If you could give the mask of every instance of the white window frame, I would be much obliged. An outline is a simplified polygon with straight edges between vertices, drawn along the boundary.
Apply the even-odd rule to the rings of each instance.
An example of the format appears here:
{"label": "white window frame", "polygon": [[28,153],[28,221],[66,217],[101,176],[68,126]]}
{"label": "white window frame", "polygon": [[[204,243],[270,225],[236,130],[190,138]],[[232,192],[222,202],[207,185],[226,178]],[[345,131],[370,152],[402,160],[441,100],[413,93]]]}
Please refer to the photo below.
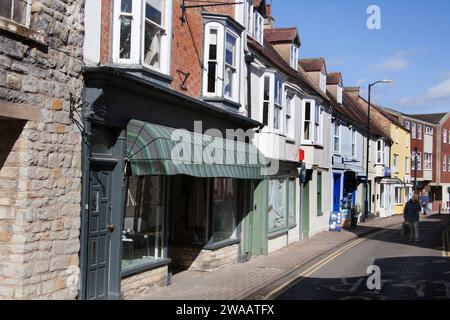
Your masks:
{"label": "white window frame", "polygon": [[343,101],[343,89],[341,85],[338,85],[337,88],[337,103],[342,105]]}
{"label": "white window frame", "polygon": [[[333,153],[337,155],[340,155],[341,153],[341,140],[342,126],[336,120],[333,125]],[[337,145],[337,149],[336,148]]]}
{"label": "white window frame", "polygon": [[[227,44],[228,36],[229,36],[235,39],[234,55],[234,65],[229,65],[226,60],[226,55],[224,58],[224,79],[223,94],[224,98],[228,99],[237,103],[239,95],[239,66],[240,62],[239,57],[240,57],[239,52],[240,49],[239,44],[239,37],[235,33],[230,31],[231,30],[226,30],[225,35],[225,47]],[[225,76],[229,68],[232,72],[231,81],[231,95],[227,95],[225,92]]]}
{"label": "white window frame", "polygon": [[13,19],[14,9],[15,2],[19,1],[17,0],[12,0],[11,9],[11,13],[9,17],[0,17],[1,19],[5,19],[17,24],[25,27],[28,28],[30,27],[31,19],[31,8],[32,0],[23,0],[21,1],[26,2],[25,23],[25,24],[18,22]]}
{"label": "white window frame", "polygon": [[314,128],[314,143],[317,145],[323,145],[323,116],[324,110],[321,105],[317,104],[315,105],[314,116],[313,124]]}
{"label": "white window frame", "polygon": [[385,161],[384,157],[385,149],[384,151],[385,145],[385,141],[381,139],[378,139],[376,143],[376,164],[381,165],[383,165]]}
{"label": "white window frame", "polygon": [[264,19],[260,13],[256,11],[255,10],[254,17],[254,28],[253,32],[254,34],[254,38],[259,44],[263,45],[264,41]]}
{"label": "white window frame", "polygon": [[354,129],[352,129],[352,146],[351,155],[352,159],[356,159],[357,157],[357,131]]}
{"label": "white window frame", "polygon": [[417,171],[422,171],[422,155],[420,151],[418,151],[416,156],[413,152],[413,156],[414,156],[411,161],[411,170],[414,171],[415,169],[415,162],[417,159]]}
{"label": "white window frame", "polygon": [[[314,144],[315,140],[314,133],[314,121],[316,105],[316,100],[304,99],[302,101],[302,135],[301,133],[302,139],[302,144]],[[308,122],[309,124],[309,139],[305,139],[305,134],[304,136],[305,128],[305,123]],[[309,103],[310,105],[310,119],[306,121],[306,104]]]}
{"label": "white window frame", "polygon": [[286,136],[292,139],[295,139],[295,126],[294,128],[295,120],[295,103],[297,99],[297,97],[295,93],[290,92],[290,90],[285,90],[285,117],[284,115],[285,121],[285,126],[284,124],[285,132]]}
{"label": "white window frame", "polygon": [[431,153],[424,153],[424,171],[432,171],[433,169],[433,154]]}
{"label": "white window frame", "polygon": [[422,140],[423,133],[423,129],[422,128],[424,127],[420,124],[418,124],[417,127],[417,136],[418,140]]}
{"label": "white window frame", "polygon": [[[274,93],[273,105],[272,116],[273,114],[272,120],[272,124],[271,128],[276,131],[280,133],[284,132],[284,126],[283,122],[284,114],[283,116],[284,110],[284,87],[283,80],[275,74],[274,83],[274,87],[273,85]],[[275,114],[278,113],[278,123],[279,124],[275,125]],[[275,93],[278,93],[278,102],[277,99],[277,94]]]}
{"label": "white window frame", "polygon": [[443,129],[443,142],[444,144],[447,143],[447,137],[448,137],[447,133],[448,133],[447,129]]}
{"label": "white window frame", "polygon": [[254,11],[253,0],[247,0],[245,5],[246,7],[245,26],[247,30],[247,34],[252,37],[254,37]]}
{"label": "white window frame", "polygon": [[[125,13],[121,12],[121,0],[115,0],[113,6],[113,29],[112,52],[112,61],[119,64],[140,65],[167,75],[170,74],[171,49],[172,19],[172,0],[163,0],[162,27],[152,22],[149,23],[162,30],[160,42],[159,67],[155,67],[147,64],[144,61],[145,16],[145,0],[133,0],[132,13]],[[132,18],[131,30],[130,59],[120,58],[120,16],[127,16]]]}
{"label": "white window frame", "polygon": [[405,119],[404,124],[406,129],[410,130],[411,128],[411,122],[406,120]]}
{"label": "white window frame", "polygon": [[395,154],[393,156],[393,169],[395,173],[398,173],[399,171],[399,155]]}
{"label": "white window frame", "polygon": [[[268,123],[266,127],[270,131],[280,134],[284,133],[285,105],[285,86],[283,77],[272,70],[268,70],[262,75],[261,80],[263,85],[261,87],[261,99],[262,103],[261,108],[261,120],[263,123],[264,113],[264,103],[269,102],[268,107]],[[265,78],[269,78],[269,95],[270,101],[264,100]],[[275,99],[276,85],[278,83],[280,84],[279,91],[280,104],[275,103]],[[279,120],[278,128],[275,128],[274,122],[275,118],[275,111],[276,107],[279,111],[279,115],[278,122]]]}
{"label": "white window frame", "polygon": [[293,69],[297,70],[298,68],[298,47],[293,42],[290,47],[290,65]]}
{"label": "white window frame", "polygon": [[416,139],[417,137],[417,127],[416,123],[411,123],[411,135],[412,139]]}
{"label": "white window frame", "polygon": [[443,172],[447,172],[447,155],[444,155],[443,158]]}
{"label": "white window frame", "polygon": [[394,197],[395,205],[402,205],[403,203],[403,188],[398,186],[395,186],[394,188],[394,192],[395,196]]}
{"label": "white window frame", "polygon": [[431,135],[435,134],[434,133],[433,127],[429,126],[425,126],[425,134]]}
{"label": "white window frame", "polygon": [[[222,24],[217,22],[209,22],[205,25],[204,32],[205,37],[204,46],[204,60],[202,92],[204,97],[210,97],[223,98],[235,102],[239,104],[241,92],[239,83],[241,72],[241,65],[240,61],[241,57],[241,40],[240,36]],[[225,55],[226,37],[227,33],[236,39],[235,55],[236,53],[235,66],[235,70],[233,78],[233,85],[232,97],[225,95],[225,85],[226,59]],[[216,73],[215,92],[208,92],[209,53],[210,39],[211,30],[217,30],[217,42]]]}
{"label": "white window frame", "polygon": [[324,93],[325,91],[326,93],[326,74],[325,74],[322,72],[321,71],[319,76],[320,82],[320,87]]}

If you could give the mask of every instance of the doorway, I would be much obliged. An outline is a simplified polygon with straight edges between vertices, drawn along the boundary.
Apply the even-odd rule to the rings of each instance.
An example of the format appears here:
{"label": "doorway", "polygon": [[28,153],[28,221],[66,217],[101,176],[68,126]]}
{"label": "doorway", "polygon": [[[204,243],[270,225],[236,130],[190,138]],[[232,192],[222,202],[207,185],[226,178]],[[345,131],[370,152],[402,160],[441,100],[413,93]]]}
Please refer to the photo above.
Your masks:
{"label": "doorway", "polygon": [[338,173],[334,173],[333,176],[334,181],[333,186],[333,211],[336,212],[340,212],[341,191],[341,179],[342,175]]}

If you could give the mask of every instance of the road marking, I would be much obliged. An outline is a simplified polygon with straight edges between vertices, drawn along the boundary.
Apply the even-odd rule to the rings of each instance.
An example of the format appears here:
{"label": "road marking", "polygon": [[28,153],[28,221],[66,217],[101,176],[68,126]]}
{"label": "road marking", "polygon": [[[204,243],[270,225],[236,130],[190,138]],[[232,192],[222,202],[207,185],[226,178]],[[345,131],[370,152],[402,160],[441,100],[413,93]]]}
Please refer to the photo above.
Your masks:
{"label": "road marking", "polygon": [[450,251],[449,253],[450,247],[450,226],[446,227],[448,228],[445,228],[442,234],[442,256],[445,257],[450,257]]}
{"label": "road marking", "polygon": [[[357,238],[333,253],[319,261],[312,266],[302,272],[297,276],[289,281],[281,285],[270,292],[262,300],[270,300],[272,299],[283,290],[287,290],[295,284],[297,284],[329,263],[345,252],[357,245],[377,235],[378,235],[386,232],[390,230],[382,230],[371,235],[366,238]],[[301,267],[301,265],[298,265],[293,268],[293,270],[297,269]]]}

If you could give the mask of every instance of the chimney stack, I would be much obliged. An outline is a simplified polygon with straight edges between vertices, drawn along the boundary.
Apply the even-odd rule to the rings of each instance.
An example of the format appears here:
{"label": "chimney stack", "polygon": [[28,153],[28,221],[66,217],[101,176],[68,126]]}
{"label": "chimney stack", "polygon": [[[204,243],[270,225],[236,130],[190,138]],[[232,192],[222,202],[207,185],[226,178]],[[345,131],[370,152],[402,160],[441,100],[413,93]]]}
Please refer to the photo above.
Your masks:
{"label": "chimney stack", "polygon": [[360,95],[360,87],[345,87],[344,90],[347,93],[352,97],[354,98],[358,98]]}
{"label": "chimney stack", "polygon": [[271,11],[271,4],[266,4],[266,16],[264,20],[264,28],[267,29],[271,29],[275,27],[275,20],[272,16]]}

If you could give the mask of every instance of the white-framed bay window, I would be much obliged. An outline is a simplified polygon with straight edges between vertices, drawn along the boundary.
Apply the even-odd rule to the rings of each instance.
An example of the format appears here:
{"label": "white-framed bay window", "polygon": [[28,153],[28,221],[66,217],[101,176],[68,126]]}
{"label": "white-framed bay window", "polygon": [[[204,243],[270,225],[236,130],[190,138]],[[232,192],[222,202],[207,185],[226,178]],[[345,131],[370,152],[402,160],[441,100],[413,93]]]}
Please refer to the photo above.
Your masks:
{"label": "white-framed bay window", "polygon": [[261,119],[263,124],[270,129],[278,133],[285,133],[286,127],[285,120],[285,103],[286,103],[284,87],[284,78],[273,70],[267,70],[265,74],[262,76],[261,80],[263,84],[262,89],[262,98]]}
{"label": "white-framed bay window", "polygon": [[241,40],[239,35],[235,32],[221,23],[215,21],[206,23],[204,33],[205,38],[203,78],[203,97],[209,97],[224,98],[235,102],[239,102],[240,92],[239,86],[241,65],[240,61],[241,55]]}
{"label": "white-framed bay window", "polygon": [[304,99],[302,102],[302,116],[303,120],[302,125],[302,144],[317,144],[321,145],[323,142],[322,132],[323,128],[323,116],[324,110],[320,105],[316,104],[316,100]]}
{"label": "white-framed bay window", "polygon": [[25,27],[29,27],[31,18],[31,0],[0,0],[0,17],[10,20]]}
{"label": "white-framed bay window", "polygon": [[385,149],[385,141],[381,139],[377,140],[377,147],[376,151],[377,153],[376,160],[376,164],[384,164],[385,155],[384,157]]}
{"label": "white-framed bay window", "polygon": [[113,14],[113,43],[112,58],[115,63],[138,65],[142,65],[146,67],[165,74],[170,74],[170,48],[172,21],[172,0],[115,0]]}
{"label": "white-framed bay window", "polygon": [[254,16],[254,28],[253,33],[252,35],[259,44],[263,45],[264,41],[264,19],[262,15],[259,12],[255,11]]}
{"label": "white-framed bay window", "polygon": [[285,127],[284,125],[286,135],[290,138],[294,139],[295,137],[295,130],[294,126],[295,120],[295,107],[296,95],[286,90],[285,97],[286,97],[285,108]]}

